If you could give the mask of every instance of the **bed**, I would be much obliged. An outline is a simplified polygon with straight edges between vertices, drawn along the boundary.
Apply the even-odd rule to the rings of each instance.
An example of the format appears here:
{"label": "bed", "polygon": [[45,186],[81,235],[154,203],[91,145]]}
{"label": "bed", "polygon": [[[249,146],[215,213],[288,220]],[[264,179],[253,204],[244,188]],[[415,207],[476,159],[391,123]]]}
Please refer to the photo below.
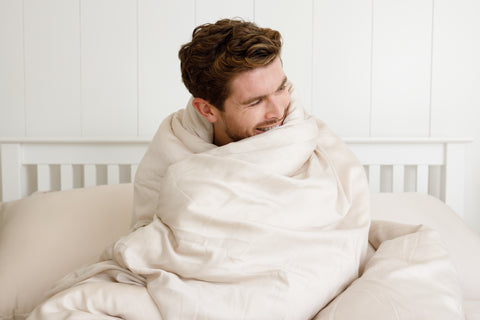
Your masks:
{"label": "bed", "polygon": [[[0,139],[1,186],[0,227],[0,319],[23,319],[41,299],[43,292],[61,277],[79,267],[94,262],[107,245],[129,232],[132,197],[132,181],[138,164],[148,144],[148,139],[128,139]],[[464,224],[461,218],[463,212],[464,156],[465,139],[402,139],[352,138],[345,140],[364,165],[372,193],[372,218],[411,224],[424,224],[437,230],[447,245],[448,251],[459,274],[467,319],[480,319],[480,238]]]}

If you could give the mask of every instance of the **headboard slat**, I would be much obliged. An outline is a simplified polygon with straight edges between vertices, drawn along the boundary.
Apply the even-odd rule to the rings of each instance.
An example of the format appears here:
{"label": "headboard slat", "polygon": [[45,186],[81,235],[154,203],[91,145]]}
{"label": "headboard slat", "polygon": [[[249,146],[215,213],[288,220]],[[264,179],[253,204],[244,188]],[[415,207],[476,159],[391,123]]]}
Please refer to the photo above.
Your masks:
{"label": "headboard slat", "polygon": [[398,165],[398,164],[393,166],[393,186],[392,188],[393,192],[404,192],[405,190],[405,167],[402,165]]}
{"label": "headboard slat", "polygon": [[119,184],[120,182],[120,175],[119,166],[117,165],[108,165],[107,168],[107,183],[110,185],[115,184]]}
{"label": "headboard slat", "polygon": [[87,187],[95,186],[96,184],[96,166],[91,164],[86,164],[83,169],[84,181],[84,186]]}
{"label": "headboard slat", "polygon": [[417,166],[416,185],[416,191],[420,193],[428,194],[428,189],[429,173],[429,169],[428,165],[419,165]]}
{"label": "headboard slat", "polygon": [[[54,139],[23,138],[19,139],[0,139],[1,201],[14,200],[28,195],[36,191],[62,190],[79,187],[87,187],[102,184],[113,184],[133,181],[140,162],[149,144],[149,140],[141,138],[119,139]],[[408,138],[344,138],[344,140],[363,164],[369,180],[370,188],[373,192],[394,192],[415,191],[430,194],[443,200],[461,215],[463,211],[464,192],[465,146],[472,139]]]}
{"label": "headboard slat", "polygon": [[50,166],[47,164],[38,164],[37,167],[37,190],[40,191],[49,191],[52,189],[51,186],[51,181]]}
{"label": "headboard slat", "polygon": [[61,165],[60,170],[61,183],[60,181],[61,190],[65,190],[73,188],[73,166],[71,165]]}

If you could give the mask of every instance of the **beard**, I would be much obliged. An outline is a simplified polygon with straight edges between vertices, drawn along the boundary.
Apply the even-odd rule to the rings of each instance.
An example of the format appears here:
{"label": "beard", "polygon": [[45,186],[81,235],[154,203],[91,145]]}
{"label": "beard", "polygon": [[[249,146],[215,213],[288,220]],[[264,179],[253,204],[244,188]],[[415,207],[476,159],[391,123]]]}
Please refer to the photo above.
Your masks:
{"label": "beard", "polygon": [[229,126],[227,126],[225,132],[225,134],[229,137],[232,142],[236,142],[249,137],[255,135],[254,133],[250,134],[251,133],[246,132],[243,134],[237,133],[232,130]]}
{"label": "beard", "polygon": [[285,108],[283,116],[279,118],[274,119],[260,123],[253,127],[248,130],[242,129],[238,129],[233,123],[235,122],[226,117],[223,117],[223,121],[225,124],[225,133],[232,142],[236,142],[241,140],[252,136],[257,135],[255,128],[265,127],[276,123],[280,123],[280,126],[283,125],[285,119],[289,112],[290,104]]}

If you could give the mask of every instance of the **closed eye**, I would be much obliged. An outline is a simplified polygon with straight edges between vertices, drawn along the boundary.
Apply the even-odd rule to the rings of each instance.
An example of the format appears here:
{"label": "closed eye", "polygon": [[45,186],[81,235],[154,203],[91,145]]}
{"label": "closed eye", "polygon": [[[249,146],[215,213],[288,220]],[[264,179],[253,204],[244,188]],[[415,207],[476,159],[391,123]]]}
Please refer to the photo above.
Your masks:
{"label": "closed eye", "polygon": [[[259,105],[264,99],[267,96],[258,96],[260,97],[253,98],[242,103],[241,104],[245,106],[252,107]],[[284,78],[281,84],[274,93],[275,94],[280,94],[284,92],[282,91],[285,91],[287,87],[287,77],[284,77]]]}
{"label": "closed eye", "polygon": [[257,99],[259,100],[256,100],[250,104],[248,105],[251,106],[255,106],[261,103],[262,101],[262,99]]}

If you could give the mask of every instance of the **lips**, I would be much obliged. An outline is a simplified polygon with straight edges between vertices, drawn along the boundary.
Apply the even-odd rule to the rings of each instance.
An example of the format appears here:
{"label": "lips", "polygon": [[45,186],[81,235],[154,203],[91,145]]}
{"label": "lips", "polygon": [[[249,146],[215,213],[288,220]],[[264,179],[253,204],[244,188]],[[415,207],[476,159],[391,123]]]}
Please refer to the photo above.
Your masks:
{"label": "lips", "polygon": [[262,127],[256,128],[256,132],[259,133],[263,133],[279,127],[281,126],[283,121],[281,122],[280,122],[276,124],[266,127]]}
{"label": "lips", "polygon": [[258,134],[266,132],[279,127],[283,125],[286,117],[287,117],[289,106],[290,108],[290,104],[287,108],[283,117],[277,121],[273,123],[268,123],[268,125],[261,127],[259,127],[255,128],[256,135],[257,134]]}
{"label": "lips", "polygon": [[257,130],[264,132],[277,128],[281,126],[280,124],[277,125],[269,127],[261,128],[257,128]]}

